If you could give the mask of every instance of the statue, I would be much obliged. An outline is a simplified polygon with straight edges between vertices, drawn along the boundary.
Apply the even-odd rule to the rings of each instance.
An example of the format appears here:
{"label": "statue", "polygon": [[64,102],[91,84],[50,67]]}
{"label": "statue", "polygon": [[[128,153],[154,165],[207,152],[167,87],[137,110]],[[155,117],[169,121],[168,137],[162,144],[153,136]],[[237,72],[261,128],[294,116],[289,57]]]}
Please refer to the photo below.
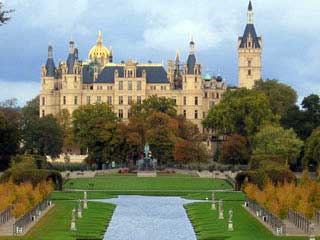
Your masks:
{"label": "statue", "polygon": [[156,169],[156,159],[153,159],[151,154],[150,147],[148,143],[146,143],[144,147],[144,157],[143,155],[139,161],[138,159],[138,169],[141,170],[152,170]]}
{"label": "statue", "polygon": [[233,211],[231,208],[229,211],[229,216],[228,227],[228,231],[234,231],[233,222]]}
{"label": "statue", "polygon": [[309,226],[309,240],[316,240],[315,235],[315,224],[313,223],[312,222]]}
{"label": "statue", "polygon": [[212,192],[212,205],[211,209],[214,210],[216,210],[216,203],[215,198],[215,194],[216,193]]}
{"label": "statue", "polygon": [[76,211],[74,207],[72,211],[72,216],[70,230],[72,231],[76,231]]}

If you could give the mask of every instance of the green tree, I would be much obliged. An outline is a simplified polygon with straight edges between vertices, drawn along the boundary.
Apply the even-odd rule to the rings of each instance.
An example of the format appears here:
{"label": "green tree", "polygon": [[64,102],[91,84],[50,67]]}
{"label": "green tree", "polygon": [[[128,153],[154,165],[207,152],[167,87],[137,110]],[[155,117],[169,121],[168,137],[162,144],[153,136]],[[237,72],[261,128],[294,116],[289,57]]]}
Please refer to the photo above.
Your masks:
{"label": "green tree", "polygon": [[117,124],[118,120],[115,114],[112,110],[108,104],[102,103],[101,104],[89,105],[82,106],[73,112],[73,121],[72,121],[74,137],[79,145],[83,150],[88,150],[89,158],[88,156],[88,161],[92,163],[97,163],[99,168],[101,168],[103,163],[110,163],[113,158],[113,146],[112,142],[117,128]]}
{"label": "green tree", "polygon": [[257,81],[254,88],[256,90],[265,93],[269,100],[269,103],[273,114],[279,115],[281,116],[288,111],[288,109],[294,106],[295,106],[297,99],[297,94],[295,90],[291,87],[285,84],[277,82],[279,81],[277,80],[268,80],[264,81]]}
{"label": "green tree", "polygon": [[67,148],[70,147],[74,146],[74,143],[72,131],[72,125],[71,116],[68,110],[66,109],[62,109],[64,110],[61,110],[57,117],[57,119],[63,131],[63,146]]}
{"label": "green tree", "polygon": [[253,149],[252,164],[253,166],[261,164],[262,165],[268,165],[273,164],[285,166],[296,164],[297,159],[301,151],[303,143],[297,136],[293,129],[288,130],[284,129],[280,126],[271,125],[267,125],[262,127],[259,132],[255,136],[253,142]]}
{"label": "green tree", "polygon": [[7,15],[13,12],[15,10],[5,10],[3,9],[4,7],[2,2],[0,2],[0,26],[5,24],[9,21],[11,17]]}
{"label": "green tree", "polygon": [[298,135],[301,139],[306,140],[311,134],[314,129],[320,126],[320,96],[313,94],[305,98],[302,102],[302,110],[297,106],[291,107],[283,117],[282,116],[281,122],[282,126],[286,128],[293,128]]}
{"label": "green tree", "polygon": [[176,110],[176,105],[172,99],[164,97],[150,96],[150,97],[146,99],[141,103],[133,103],[131,107],[131,112],[133,116],[141,115],[145,117],[149,116],[151,113],[156,112],[160,112],[165,113],[172,117],[175,117],[177,113]]}
{"label": "green tree", "polygon": [[172,118],[168,115],[164,113],[157,112],[153,112],[146,120],[146,140],[149,145],[154,157],[159,160],[159,165],[166,163],[173,162],[173,149],[175,144],[178,139],[177,134],[178,136],[178,124],[176,119]]}
{"label": "green tree", "polygon": [[311,164],[315,166],[319,166],[320,158],[320,127],[316,128],[318,129],[314,129],[310,137],[307,139],[304,150],[304,155],[303,162],[307,165]]}
{"label": "green tree", "polygon": [[228,140],[222,143],[220,150],[219,162],[226,164],[240,165],[244,165],[248,164],[250,156],[250,155],[248,147],[248,142],[246,138],[241,136],[237,134],[235,134],[228,137]]}
{"label": "green tree", "polygon": [[15,110],[11,108],[5,108],[1,107],[0,110],[0,171],[7,169],[9,165],[11,157],[19,152],[19,146],[21,135],[19,126],[20,114]]}
{"label": "green tree", "polygon": [[222,134],[239,134],[243,136],[252,137],[258,130],[261,125],[272,121],[275,119],[272,113],[267,96],[265,94],[255,90],[238,89],[234,91],[230,90],[225,93],[220,103],[211,109],[207,117],[203,123],[205,127],[219,132]]}

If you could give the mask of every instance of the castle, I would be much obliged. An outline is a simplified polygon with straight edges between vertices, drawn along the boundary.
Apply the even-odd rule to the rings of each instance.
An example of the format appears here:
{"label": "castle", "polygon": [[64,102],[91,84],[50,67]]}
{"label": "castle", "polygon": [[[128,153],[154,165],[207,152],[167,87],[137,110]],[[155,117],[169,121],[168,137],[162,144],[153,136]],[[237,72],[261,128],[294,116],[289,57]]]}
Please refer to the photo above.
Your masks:
{"label": "castle", "polygon": [[[113,62],[113,50],[104,46],[101,32],[99,31],[97,42],[90,50],[87,61],[80,61],[78,51],[72,39],[69,44],[69,53],[67,61],[61,61],[56,67],[53,57],[53,48],[49,45],[48,52],[48,58],[46,64],[41,67],[40,117],[50,114],[56,115],[65,108],[71,113],[81,105],[105,102],[111,105],[113,110],[121,120],[127,121],[130,116],[130,106],[132,102],[141,102],[150,96],[155,95],[173,99],[177,106],[177,113],[196,124],[202,130],[202,121],[207,115],[211,107],[219,103],[222,95],[227,90],[227,83],[219,76],[204,75],[201,64],[197,62],[195,51],[195,43],[192,39],[189,44],[189,53],[186,63],[182,63],[178,51],[174,60],[169,60],[167,72],[162,64],[149,63],[139,63],[133,60],[117,63]],[[248,21],[243,36],[238,38],[239,87],[253,88],[254,82],[261,79],[261,68],[262,38],[257,36],[253,22],[253,10],[251,0],[248,9]]]}

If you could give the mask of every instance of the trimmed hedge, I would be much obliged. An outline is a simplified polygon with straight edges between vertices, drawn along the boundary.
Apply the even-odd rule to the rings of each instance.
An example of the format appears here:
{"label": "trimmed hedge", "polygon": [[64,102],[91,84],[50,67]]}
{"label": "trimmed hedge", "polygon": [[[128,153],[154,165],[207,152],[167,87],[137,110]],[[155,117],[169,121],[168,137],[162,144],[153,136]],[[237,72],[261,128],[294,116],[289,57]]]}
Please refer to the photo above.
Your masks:
{"label": "trimmed hedge", "polygon": [[261,188],[263,187],[264,183],[267,178],[271,180],[274,184],[284,183],[285,181],[290,183],[291,182],[296,182],[296,178],[294,174],[288,169],[284,168],[272,168],[270,169],[263,169],[255,171],[245,171],[238,174],[237,173],[236,180],[236,190],[241,190],[243,185],[246,180],[250,183],[256,184],[257,185]]}
{"label": "trimmed hedge", "polygon": [[10,180],[11,178],[14,183],[19,184],[21,183],[30,181],[34,186],[38,184],[43,181],[47,181],[51,180],[54,184],[55,190],[62,190],[62,186],[63,182],[61,174],[57,171],[51,170],[41,169],[37,169],[18,171],[14,171],[10,169],[8,169],[2,176],[1,175],[0,182],[5,182]]}

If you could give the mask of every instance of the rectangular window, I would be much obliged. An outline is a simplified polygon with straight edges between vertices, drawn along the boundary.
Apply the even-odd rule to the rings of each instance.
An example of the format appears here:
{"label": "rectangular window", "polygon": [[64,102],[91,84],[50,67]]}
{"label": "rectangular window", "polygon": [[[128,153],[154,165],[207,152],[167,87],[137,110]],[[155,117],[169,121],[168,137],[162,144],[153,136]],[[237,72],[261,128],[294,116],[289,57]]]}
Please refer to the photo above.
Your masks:
{"label": "rectangular window", "polygon": [[209,93],[205,92],[205,98],[208,98],[208,94]]}
{"label": "rectangular window", "polygon": [[195,83],[197,83],[197,77],[195,77]]}
{"label": "rectangular window", "polygon": [[66,101],[66,96],[63,96],[63,105],[66,105],[67,99]]}
{"label": "rectangular window", "polygon": [[101,96],[97,96],[97,103],[101,103]]}
{"label": "rectangular window", "polygon": [[137,81],[137,90],[141,90],[142,89],[141,82],[142,81]]}
{"label": "rectangular window", "polygon": [[173,97],[172,98],[172,99],[175,105],[177,104],[177,101],[175,96]]}
{"label": "rectangular window", "polygon": [[112,96],[108,96],[107,98],[107,102],[110,106],[112,103]]}
{"label": "rectangular window", "polygon": [[250,60],[248,60],[248,67],[251,67],[252,65],[252,61]]}
{"label": "rectangular window", "polygon": [[77,76],[74,77],[74,82],[77,82]]}
{"label": "rectangular window", "polygon": [[184,96],[183,101],[183,105],[187,105],[187,98],[188,97]]}
{"label": "rectangular window", "polygon": [[91,97],[89,96],[87,96],[86,101],[87,104],[90,104],[91,102]]}
{"label": "rectangular window", "polygon": [[123,81],[119,81],[118,91],[119,90],[123,90]]}
{"label": "rectangular window", "polygon": [[128,112],[128,118],[131,118],[132,114],[131,109],[129,109]]}
{"label": "rectangular window", "polygon": [[74,98],[74,105],[77,105],[78,103],[78,97],[76,95]]}
{"label": "rectangular window", "polygon": [[251,70],[248,70],[248,76],[251,76],[252,73]]}
{"label": "rectangular window", "polygon": [[42,117],[46,116],[45,115],[45,110],[42,110]]}
{"label": "rectangular window", "polygon": [[137,99],[137,103],[140,104],[142,103],[142,99],[141,96],[138,96]]}
{"label": "rectangular window", "polygon": [[194,118],[197,119],[198,119],[198,110],[195,110]]}
{"label": "rectangular window", "polygon": [[123,110],[121,109],[119,109],[118,113],[118,117],[121,119],[123,119]]}
{"label": "rectangular window", "polygon": [[42,97],[42,104],[44,107],[45,103],[45,97]]}
{"label": "rectangular window", "polygon": [[123,105],[123,96],[119,96],[119,105]]}
{"label": "rectangular window", "polygon": [[187,114],[186,110],[183,110],[183,115],[186,119],[187,116]]}
{"label": "rectangular window", "polygon": [[132,81],[128,81],[128,90],[132,90]]}
{"label": "rectangular window", "polygon": [[197,107],[198,103],[198,97],[195,97],[195,104]]}
{"label": "rectangular window", "polygon": [[132,96],[128,96],[128,103],[129,105],[132,104]]}

